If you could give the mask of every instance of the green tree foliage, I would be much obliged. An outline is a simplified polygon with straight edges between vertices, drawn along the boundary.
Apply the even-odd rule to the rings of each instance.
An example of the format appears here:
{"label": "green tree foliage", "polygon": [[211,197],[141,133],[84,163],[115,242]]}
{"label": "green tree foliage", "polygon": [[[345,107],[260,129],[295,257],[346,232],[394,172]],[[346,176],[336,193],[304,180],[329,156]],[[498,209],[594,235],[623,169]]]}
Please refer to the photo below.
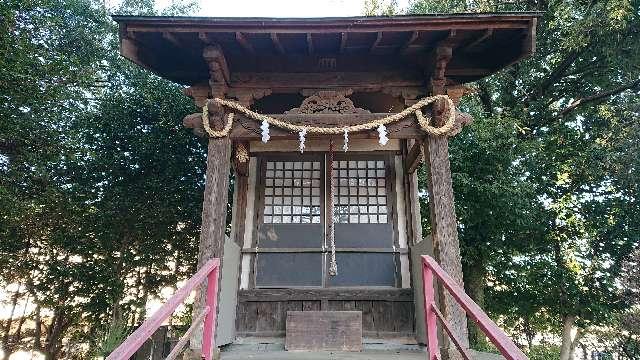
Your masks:
{"label": "green tree foliage", "polygon": [[638,243],[639,237],[640,136],[638,119],[640,82],[640,2],[632,0],[616,1],[521,1],[498,3],[490,1],[415,1],[411,2],[410,13],[542,10],[538,24],[536,53],[533,57],[476,84],[477,94],[463,106],[475,115],[475,123],[451,143],[452,166],[457,213],[459,217],[466,285],[475,287],[468,291],[530,343],[534,335],[548,330],[563,336],[562,359],[566,358],[578,343],[568,335],[578,328],[578,338],[595,326],[608,323],[617,311],[625,306],[618,282],[622,265]]}
{"label": "green tree foliage", "polygon": [[[180,87],[158,78],[119,57],[116,28],[103,5],[90,1],[35,0],[0,2],[0,98],[0,264],[0,285],[21,284],[13,297],[20,303],[30,301],[37,309],[26,317],[31,327],[23,330],[24,319],[10,319],[2,324],[2,347],[9,353],[22,347],[39,349],[50,359],[69,357],[74,342],[85,342],[93,338],[108,324],[135,324],[143,317],[146,302],[164,288],[173,286],[194,271],[204,178],[204,146],[191,134],[181,127],[179,119],[195,110],[191,101],[181,94]],[[123,7],[129,13],[153,14],[153,2],[124,2]],[[178,2],[167,11],[173,14],[189,10],[191,5]]]}
{"label": "green tree foliage", "polygon": [[388,16],[396,14],[398,10],[397,0],[363,0],[363,13],[367,16]]}

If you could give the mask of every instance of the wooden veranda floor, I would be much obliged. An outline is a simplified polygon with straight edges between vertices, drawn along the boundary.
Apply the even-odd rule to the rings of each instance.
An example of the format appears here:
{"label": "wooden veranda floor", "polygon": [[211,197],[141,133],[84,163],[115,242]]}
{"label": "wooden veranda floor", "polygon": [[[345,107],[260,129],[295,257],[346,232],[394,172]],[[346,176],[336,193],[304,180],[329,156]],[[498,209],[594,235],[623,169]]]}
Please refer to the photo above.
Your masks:
{"label": "wooden veranda floor", "polygon": [[[364,349],[362,352],[306,351],[285,351],[281,339],[274,340],[273,338],[263,342],[253,340],[241,340],[239,344],[234,344],[223,348],[221,354],[221,360],[427,360],[427,354],[424,348],[414,344],[406,344],[390,342],[370,342],[365,340],[363,345]],[[477,360],[505,360],[499,355],[471,351],[473,358]]]}
{"label": "wooden veranda floor", "polygon": [[245,360],[249,359],[258,360],[426,360],[426,353],[419,351],[396,351],[374,350],[366,350],[362,352],[292,352],[282,350],[278,351],[228,351],[222,352],[221,360]]}

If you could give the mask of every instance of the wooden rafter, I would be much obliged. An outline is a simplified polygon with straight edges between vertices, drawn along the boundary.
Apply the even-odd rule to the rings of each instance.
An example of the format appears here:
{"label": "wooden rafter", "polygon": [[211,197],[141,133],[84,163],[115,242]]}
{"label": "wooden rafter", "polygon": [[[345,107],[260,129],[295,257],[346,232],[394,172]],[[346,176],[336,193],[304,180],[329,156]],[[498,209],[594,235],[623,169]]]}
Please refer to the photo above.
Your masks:
{"label": "wooden rafter", "polygon": [[235,35],[236,41],[241,45],[244,50],[252,54],[255,54],[255,51],[253,47],[246,37],[240,32],[236,32]]}
{"label": "wooden rafter", "polygon": [[[445,37],[437,41],[430,46],[426,46],[428,52],[438,48],[448,47],[452,48],[456,46],[457,44],[457,37],[458,33],[456,29],[451,29]],[[421,46],[419,47],[425,48],[425,46]]]}
{"label": "wooden rafter", "polygon": [[162,34],[162,38],[166,40],[176,47],[177,48],[182,48],[182,46],[180,42],[175,36],[173,33],[169,32],[163,32]]}
{"label": "wooden rafter", "polygon": [[345,88],[374,89],[383,87],[418,87],[423,85],[425,82],[415,78],[415,73],[406,71],[392,71],[394,72],[380,71],[375,73],[348,71],[334,71],[324,73],[302,72],[298,73],[278,72],[260,74],[256,73],[235,72],[231,76],[231,85],[236,88],[263,88],[282,89],[309,88],[313,89],[324,88]]}
{"label": "wooden rafter", "polygon": [[341,32],[340,37],[340,45],[339,52],[343,54],[346,47],[347,40],[347,36],[348,36],[346,32]]}
{"label": "wooden rafter", "polygon": [[413,31],[411,35],[407,41],[403,44],[399,52],[403,54],[406,53],[413,43],[419,36],[419,31]]}
{"label": "wooden rafter", "polygon": [[314,54],[315,52],[315,50],[312,35],[311,33],[307,33],[306,36],[306,41],[308,49],[308,53],[310,54]]}
{"label": "wooden rafter", "polygon": [[278,33],[270,33],[270,37],[274,46],[278,52],[278,53],[283,54],[285,53],[285,51],[281,43],[277,34]]}
{"label": "wooden rafter", "polygon": [[493,36],[494,31],[492,28],[488,28],[490,29],[485,30],[482,35],[475,39],[470,43],[466,45],[463,49],[464,51],[468,51],[472,49],[491,37],[492,36]]}
{"label": "wooden rafter", "polygon": [[379,45],[382,39],[383,33],[384,32],[378,32],[377,35],[376,39],[373,43],[370,48],[370,53],[371,53],[375,52]]}

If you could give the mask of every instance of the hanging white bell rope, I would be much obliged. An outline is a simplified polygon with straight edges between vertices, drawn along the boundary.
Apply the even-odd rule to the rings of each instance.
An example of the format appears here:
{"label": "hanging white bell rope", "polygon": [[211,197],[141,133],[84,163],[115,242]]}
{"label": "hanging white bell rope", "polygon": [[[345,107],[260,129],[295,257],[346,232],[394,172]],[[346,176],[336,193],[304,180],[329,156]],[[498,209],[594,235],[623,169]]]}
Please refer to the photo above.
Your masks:
{"label": "hanging white bell rope", "polygon": [[335,235],[334,226],[334,195],[335,187],[333,175],[333,164],[334,156],[333,141],[330,139],[329,150],[329,155],[327,167],[328,167],[329,188],[328,201],[328,225],[329,229],[328,233],[331,250],[331,255],[330,259],[329,272],[329,276],[336,276],[338,272],[336,257]]}

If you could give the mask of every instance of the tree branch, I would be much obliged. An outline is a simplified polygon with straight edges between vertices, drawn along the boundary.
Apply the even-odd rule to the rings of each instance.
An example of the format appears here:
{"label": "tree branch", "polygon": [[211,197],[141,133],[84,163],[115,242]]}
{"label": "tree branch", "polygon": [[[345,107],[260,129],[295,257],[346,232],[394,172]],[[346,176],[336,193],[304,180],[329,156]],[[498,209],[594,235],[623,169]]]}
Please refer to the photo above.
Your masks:
{"label": "tree branch", "polygon": [[478,84],[478,96],[480,100],[485,112],[489,115],[493,115],[493,105],[490,92],[489,91],[485,82],[481,80]]}
{"label": "tree branch", "polygon": [[630,83],[625,84],[609,90],[598,93],[572,101],[569,105],[558,113],[554,118],[562,117],[566,115],[574,110],[579,107],[589,103],[593,102],[612,96],[616,95],[624,91],[636,88],[640,88],[640,78]]}
{"label": "tree branch", "polygon": [[570,68],[580,55],[582,52],[582,50],[571,50],[567,55],[545,79],[530,94],[527,98],[527,103],[534,100],[545,92],[554,84],[560,80],[565,75],[566,71]]}

